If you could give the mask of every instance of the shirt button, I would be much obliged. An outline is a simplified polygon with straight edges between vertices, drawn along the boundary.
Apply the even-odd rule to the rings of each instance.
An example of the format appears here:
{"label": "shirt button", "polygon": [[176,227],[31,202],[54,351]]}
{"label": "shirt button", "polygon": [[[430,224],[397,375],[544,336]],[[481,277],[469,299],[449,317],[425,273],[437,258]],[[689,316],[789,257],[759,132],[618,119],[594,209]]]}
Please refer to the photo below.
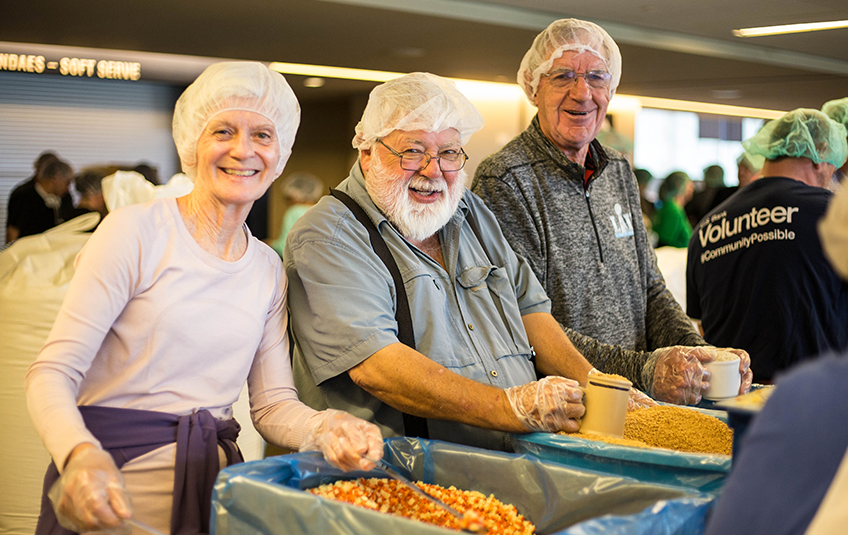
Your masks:
{"label": "shirt button", "polygon": [[473,331],[474,329],[473,325],[469,323],[468,325],[467,323],[468,328]]}
{"label": "shirt button", "polygon": [[490,372],[492,377],[496,377],[498,376],[498,372],[495,370],[493,370]]}

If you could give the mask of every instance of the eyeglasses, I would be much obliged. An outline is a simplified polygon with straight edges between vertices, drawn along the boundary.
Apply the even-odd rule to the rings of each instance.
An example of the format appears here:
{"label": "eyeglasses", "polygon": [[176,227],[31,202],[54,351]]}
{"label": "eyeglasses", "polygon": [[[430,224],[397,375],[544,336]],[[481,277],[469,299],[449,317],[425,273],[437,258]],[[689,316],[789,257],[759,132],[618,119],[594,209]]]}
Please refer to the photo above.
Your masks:
{"label": "eyeglasses", "polygon": [[400,153],[388,146],[379,138],[377,141],[400,159],[400,165],[402,169],[409,171],[422,171],[427,167],[432,159],[437,159],[441,172],[453,172],[458,171],[463,168],[468,158],[467,154],[461,148],[458,152],[454,149],[450,149],[440,152],[437,156],[433,156],[425,152],[413,149]]}
{"label": "eyeglasses", "polygon": [[559,69],[543,75],[549,78],[550,84],[556,88],[564,88],[570,86],[576,82],[578,78],[583,77],[586,83],[590,88],[599,89],[608,87],[611,79],[611,74],[604,71],[590,71],[583,73],[578,73],[569,69]]}

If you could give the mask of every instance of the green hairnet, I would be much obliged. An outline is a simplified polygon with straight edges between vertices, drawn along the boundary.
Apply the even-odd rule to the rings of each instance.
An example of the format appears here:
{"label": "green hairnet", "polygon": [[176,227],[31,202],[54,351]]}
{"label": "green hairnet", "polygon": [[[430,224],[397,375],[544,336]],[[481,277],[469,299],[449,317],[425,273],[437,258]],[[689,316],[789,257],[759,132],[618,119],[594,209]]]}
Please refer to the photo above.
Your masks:
{"label": "green hairnet", "polygon": [[825,114],[813,109],[796,109],[764,125],[759,132],[741,144],[751,155],[760,155],[771,161],[781,157],[807,158],[816,163],[830,163],[838,168],[844,164],[848,155],[848,145],[845,126],[832,120]]}
{"label": "green hairnet", "polygon": [[824,104],[821,111],[833,120],[844,125],[848,128],[848,97],[840,99],[832,100]]}

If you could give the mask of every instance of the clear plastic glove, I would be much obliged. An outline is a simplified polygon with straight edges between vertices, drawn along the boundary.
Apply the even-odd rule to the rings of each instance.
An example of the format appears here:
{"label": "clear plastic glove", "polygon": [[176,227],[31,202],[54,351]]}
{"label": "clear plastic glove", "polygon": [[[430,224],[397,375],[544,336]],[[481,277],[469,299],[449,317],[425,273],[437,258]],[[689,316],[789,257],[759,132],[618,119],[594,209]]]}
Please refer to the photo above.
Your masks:
{"label": "clear plastic glove", "polygon": [[326,460],[333,465],[347,471],[357,469],[370,470],[375,467],[373,460],[380,460],[383,455],[383,443],[380,429],[375,425],[343,411],[327,409],[321,412],[316,424],[311,428],[300,447],[301,451],[317,450],[322,452]]}
{"label": "clear plastic glove", "polygon": [[560,431],[575,432],[580,428],[577,419],[583,416],[585,409],[582,403],[583,394],[576,381],[556,376],[550,376],[537,381],[509,388],[505,390],[512,409],[519,421],[530,431],[540,431],[555,432]]}
{"label": "clear plastic glove", "polygon": [[[639,409],[652,407],[657,405],[656,402],[643,392],[635,388],[631,388],[629,392],[628,408],[627,409],[628,412]],[[592,368],[587,375],[604,374],[599,370]]]}
{"label": "clear plastic glove", "polygon": [[77,450],[73,453],[61,476],[54,484],[48,493],[60,525],[75,532],[82,532],[98,530],[121,531],[123,519],[129,519],[132,515],[129,498],[122,476],[110,454],[96,447],[91,447]]}
{"label": "clear plastic glove", "polygon": [[716,358],[716,348],[705,346],[692,347],[682,346],[672,346],[655,350],[653,354],[658,356],[650,394],[654,399],[680,405],[693,404],[699,403],[703,392],[709,388],[710,373],[701,365],[710,362]]}
{"label": "clear plastic glove", "polygon": [[658,405],[657,402],[643,392],[635,388],[631,388],[629,394],[628,407],[627,411],[629,412],[634,410],[653,407]]}
{"label": "clear plastic glove", "polygon": [[728,348],[716,348],[719,351],[729,352],[739,356],[740,362],[739,370],[741,377],[741,382],[738,394],[741,395],[749,392],[751,388],[753,380],[753,373],[750,367],[751,362],[749,354],[744,349]]}

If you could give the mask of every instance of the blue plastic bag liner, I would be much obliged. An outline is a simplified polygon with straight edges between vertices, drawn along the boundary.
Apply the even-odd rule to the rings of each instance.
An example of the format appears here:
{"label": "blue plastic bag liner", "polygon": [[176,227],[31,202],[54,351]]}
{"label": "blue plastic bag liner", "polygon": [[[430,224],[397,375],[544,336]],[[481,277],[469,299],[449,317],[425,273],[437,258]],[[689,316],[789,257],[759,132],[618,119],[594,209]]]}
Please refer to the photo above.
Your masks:
{"label": "blue plastic bag liner", "polygon": [[[613,515],[615,520],[642,512],[660,502],[699,497],[710,501],[711,495],[696,494],[684,488],[653,484],[546,462],[531,456],[502,453],[444,442],[402,437],[385,440],[384,459],[410,479],[492,494],[502,502],[514,505],[520,513],[536,525],[538,533],[552,534],[585,521],[606,515]],[[317,451],[275,457],[231,466],[220,472],[213,494],[211,526],[213,535],[252,534],[326,534],[349,535],[380,533],[403,533],[407,535],[447,533],[444,528],[319,497],[303,490],[341,479],[354,479],[358,477],[387,477],[380,470],[344,472],[329,465]],[[681,504],[679,508],[663,510],[663,516],[674,517],[683,522],[699,513],[694,504]]]}
{"label": "blue plastic bag liner", "polygon": [[[543,460],[559,463],[577,468],[598,471],[612,475],[628,477],[645,482],[685,487],[699,492],[715,492],[720,489],[731,467],[731,457],[727,455],[680,452],[658,448],[640,448],[550,433],[533,433],[514,436],[513,444],[517,453],[529,454]],[[727,414],[722,411],[692,408],[728,423]]]}
{"label": "blue plastic bag liner", "polygon": [[634,515],[618,516],[608,515],[586,521],[558,533],[555,535],[698,535],[704,533],[707,514],[714,504],[714,497],[706,495],[697,497],[658,502],[653,506]]}

